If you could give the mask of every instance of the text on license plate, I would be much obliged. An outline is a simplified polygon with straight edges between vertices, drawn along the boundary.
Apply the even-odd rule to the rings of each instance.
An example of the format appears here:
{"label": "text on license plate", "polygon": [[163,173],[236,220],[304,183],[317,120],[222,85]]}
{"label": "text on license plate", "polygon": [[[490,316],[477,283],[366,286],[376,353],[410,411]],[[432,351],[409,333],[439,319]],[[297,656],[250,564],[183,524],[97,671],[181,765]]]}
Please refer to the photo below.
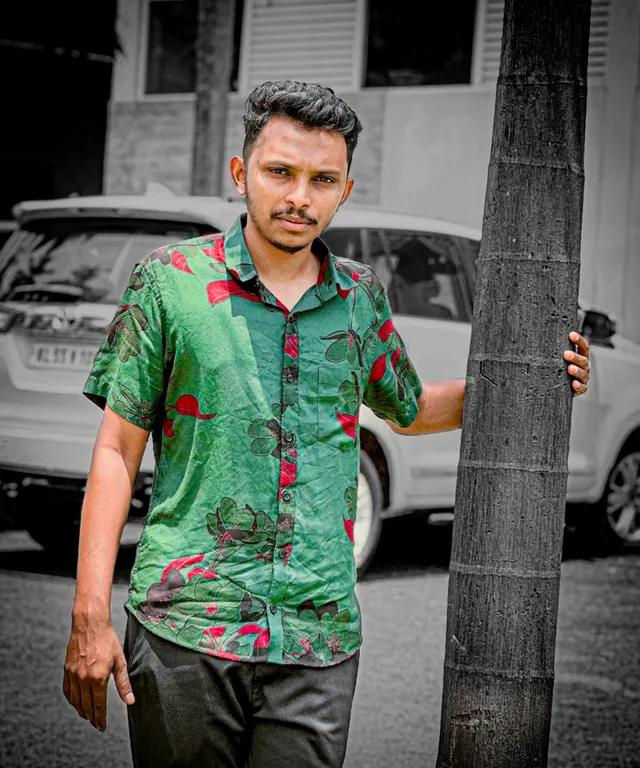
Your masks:
{"label": "text on license plate", "polygon": [[30,367],[39,368],[53,368],[84,371],[90,369],[97,351],[97,347],[88,347],[69,345],[47,344],[34,344],[31,348],[29,363]]}

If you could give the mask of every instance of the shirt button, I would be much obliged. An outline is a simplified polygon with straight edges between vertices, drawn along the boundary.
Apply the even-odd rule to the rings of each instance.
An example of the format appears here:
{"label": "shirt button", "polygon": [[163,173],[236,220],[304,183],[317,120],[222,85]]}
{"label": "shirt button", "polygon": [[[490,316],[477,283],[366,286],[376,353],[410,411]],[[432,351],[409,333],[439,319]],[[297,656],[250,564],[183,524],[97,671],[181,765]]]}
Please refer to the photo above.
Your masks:
{"label": "shirt button", "polygon": [[294,380],[294,376],[292,372],[293,371],[288,370],[285,377],[287,382],[291,384]]}
{"label": "shirt button", "polygon": [[272,614],[276,614],[278,609],[276,605],[271,605],[270,607],[270,611]]}
{"label": "shirt button", "polygon": [[291,501],[292,497],[292,495],[290,491],[284,491],[282,494],[282,499],[286,502],[287,502]]}
{"label": "shirt button", "polygon": [[286,552],[282,547],[278,552],[278,556],[280,559],[284,559],[286,556]]}

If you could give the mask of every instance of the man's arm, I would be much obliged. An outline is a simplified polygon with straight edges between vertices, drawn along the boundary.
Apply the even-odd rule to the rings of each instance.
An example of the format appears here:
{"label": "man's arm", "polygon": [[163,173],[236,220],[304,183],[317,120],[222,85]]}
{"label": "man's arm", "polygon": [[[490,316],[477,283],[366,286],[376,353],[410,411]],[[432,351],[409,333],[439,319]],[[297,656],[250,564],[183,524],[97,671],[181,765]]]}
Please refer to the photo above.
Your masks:
{"label": "man's arm", "polygon": [[423,391],[418,400],[419,411],[413,423],[407,428],[400,427],[391,420],[385,419],[390,428],[396,433],[406,435],[417,435],[442,432],[461,428],[464,396],[465,379],[457,379],[448,381],[423,383]]}
{"label": "man's arm", "polygon": [[[465,385],[467,379],[457,379],[448,381],[423,384],[423,391],[418,400],[419,411],[413,423],[408,428],[402,428],[390,420],[384,420],[395,433],[406,435],[417,435],[442,432],[461,428]],[[583,395],[587,390],[590,370],[588,341],[577,332],[571,332],[569,338],[577,345],[579,352],[567,349],[562,356],[573,364],[568,367],[568,373],[573,377],[572,382],[573,396]]]}
{"label": "man's arm", "polygon": [[123,652],[111,623],[110,601],[115,562],[123,529],[127,519],[134,484],[149,432],[117,415],[107,404],[96,441],[82,509],[75,599],[72,611],[72,626],[65,664],[63,688],[65,696],[82,718],[89,719],[98,730],[106,728],[106,692],[108,679],[112,672],[121,698],[128,704],[133,700]]}

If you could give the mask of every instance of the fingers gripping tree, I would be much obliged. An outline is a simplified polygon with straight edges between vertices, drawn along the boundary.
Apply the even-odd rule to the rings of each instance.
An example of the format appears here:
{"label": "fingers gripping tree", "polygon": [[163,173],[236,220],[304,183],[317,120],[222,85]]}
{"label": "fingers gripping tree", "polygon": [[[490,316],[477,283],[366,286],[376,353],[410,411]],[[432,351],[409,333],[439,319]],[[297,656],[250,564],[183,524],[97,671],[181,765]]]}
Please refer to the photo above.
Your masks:
{"label": "fingers gripping tree", "polygon": [[437,768],[529,768],[546,766],[554,676],[554,659],[573,391],[563,358],[570,331],[576,329],[579,281],[590,0],[506,0],[502,46],[466,386],[450,571],[442,714]]}

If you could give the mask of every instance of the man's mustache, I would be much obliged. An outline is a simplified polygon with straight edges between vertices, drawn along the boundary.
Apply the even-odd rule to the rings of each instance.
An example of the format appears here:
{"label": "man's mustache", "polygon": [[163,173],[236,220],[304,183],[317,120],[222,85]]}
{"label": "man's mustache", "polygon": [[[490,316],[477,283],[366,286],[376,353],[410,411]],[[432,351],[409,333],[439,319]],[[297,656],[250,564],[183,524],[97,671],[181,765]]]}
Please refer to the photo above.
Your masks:
{"label": "man's mustache", "polygon": [[272,214],[272,218],[287,218],[287,217],[301,220],[313,225],[317,224],[317,221],[309,217],[303,212],[299,212],[294,209],[286,209],[288,210],[275,212]]}

